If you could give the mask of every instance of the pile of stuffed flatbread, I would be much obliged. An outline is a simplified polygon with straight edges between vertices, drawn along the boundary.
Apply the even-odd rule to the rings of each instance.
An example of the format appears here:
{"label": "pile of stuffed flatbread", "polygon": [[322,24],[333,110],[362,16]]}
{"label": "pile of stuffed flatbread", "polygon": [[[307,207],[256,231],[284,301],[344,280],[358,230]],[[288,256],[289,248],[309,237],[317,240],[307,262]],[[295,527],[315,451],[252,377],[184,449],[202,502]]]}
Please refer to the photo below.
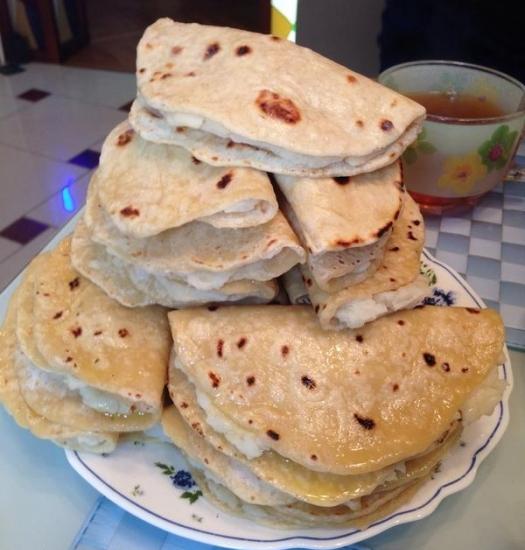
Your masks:
{"label": "pile of stuffed flatbread", "polygon": [[216,504],[229,511],[260,522],[286,527],[301,525],[365,525],[406,501],[424,483],[458,440],[464,425],[492,412],[505,386],[497,376],[504,334],[500,317],[493,311],[428,306],[391,315],[354,331],[323,331],[309,306],[222,307],[211,311],[202,307],[168,314],[174,342],[167,385],[174,405],[164,411],[162,421],[165,432],[184,453],[203,491]]}
{"label": "pile of stuffed flatbread", "polygon": [[165,311],[157,306],[130,310],[117,303],[72,268],[70,258],[70,238],[51,252],[40,255],[31,263],[11,302],[0,336],[2,344],[0,354],[0,400],[18,423],[38,436],[72,449],[96,452],[108,452],[114,449],[120,433],[143,430],[157,423],[161,414],[163,392],[171,343]]}

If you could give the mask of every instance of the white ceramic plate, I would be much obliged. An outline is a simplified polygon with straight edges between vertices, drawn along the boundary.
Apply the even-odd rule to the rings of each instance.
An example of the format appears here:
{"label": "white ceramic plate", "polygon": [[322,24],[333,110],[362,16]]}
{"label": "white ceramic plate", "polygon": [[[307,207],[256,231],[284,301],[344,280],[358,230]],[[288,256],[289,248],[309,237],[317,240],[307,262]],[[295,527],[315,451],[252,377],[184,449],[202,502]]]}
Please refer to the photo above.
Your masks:
{"label": "white ceramic plate", "polygon": [[[192,496],[196,496],[197,487],[180,488],[173,484],[187,482],[186,463],[173,446],[153,439],[125,441],[112,455],[105,457],[66,451],[69,463],[85,480],[101,493],[127,511],[147,522],[174,534],[212,545],[245,550],[258,549],[272,550],[294,548],[328,549],[339,548],[364,540],[394,526],[424,518],[430,514],[445,497],[466,488],[473,480],[480,463],[492,450],[503,435],[509,420],[508,400],[512,385],[512,374],[509,358],[505,352],[506,361],[500,368],[500,375],[509,382],[503,399],[490,417],[484,417],[463,432],[461,445],[456,447],[442,464],[440,472],[416,494],[412,501],[389,516],[362,530],[339,528],[291,530],[273,530],[226,514],[218,510],[201,498],[191,504]],[[458,274],[425,252],[422,267],[434,287],[433,299],[437,305],[483,306],[483,302]],[[19,276],[0,297],[0,319],[3,319],[9,298],[20,281]],[[77,216],[56,236],[46,248],[51,248],[73,229]],[[155,463],[160,463],[171,468],[168,472]]]}
{"label": "white ceramic plate", "polygon": [[[503,399],[490,417],[485,417],[465,429],[460,443],[443,462],[439,473],[415,495],[412,501],[391,515],[362,530],[346,528],[275,530],[223,513],[201,498],[191,503],[190,495],[196,495],[197,487],[177,487],[172,480],[185,482],[187,466],[184,460],[172,445],[156,441],[127,441],[112,455],[104,457],[67,451],[67,457],[72,467],[92,486],[122,508],[145,521],[171,533],[204,543],[236,549],[285,549],[292,548],[333,549],[362,541],[396,525],[421,519],[432,513],[444,498],[467,487],[474,479],[479,464],[493,449],[505,431],[509,420],[508,400],[512,385],[512,376],[509,358],[505,351],[506,361],[500,368],[500,376],[509,382]],[[433,301],[438,305],[453,305],[483,307],[483,302],[458,274],[425,252],[421,268],[433,282],[434,292]],[[171,468],[168,473],[155,463],[160,463]]]}

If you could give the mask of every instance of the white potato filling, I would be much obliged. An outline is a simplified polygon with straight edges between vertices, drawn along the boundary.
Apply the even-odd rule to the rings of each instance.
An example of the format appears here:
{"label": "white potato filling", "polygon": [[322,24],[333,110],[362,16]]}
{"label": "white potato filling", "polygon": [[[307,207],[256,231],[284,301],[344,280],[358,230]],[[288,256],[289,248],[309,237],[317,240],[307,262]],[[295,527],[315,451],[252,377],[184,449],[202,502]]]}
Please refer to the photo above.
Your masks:
{"label": "white potato filling", "polygon": [[336,328],[357,328],[361,327],[365,324],[389,313],[404,309],[413,307],[429,294],[429,287],[424,276],[418,276],[415,281],[399,288],[395,290],[378,293],[369,298],[353,300],[338,308],[335,315]]}
{"label": "white potato filling", "polygon": [[216,431],[224,435],[227,440],[249,459],[252,459],[262,455],[262,453],[270,448],[267,444],[264,444],[262,439],[257,437],[252,433],[242,428],[230,420],[217,409],[211,402],[208,396],[202,392],[196,389],[197,400],[201,408],[205,411],[207,423]]}
{"label": "white potato filling", "polygon": [[43,387],[57,393],[57,397],[66,395],[77,394],[86,406],[104,414],[113,414],[126,415],[141,409],[141,404],[137,404],[132,401],[108,392],[94,388],[79,380],[69,375],[65,375],[43,371],[32,364],[24,355],[22,359],[31,376],[30,383],[30,389],[33,388]]}

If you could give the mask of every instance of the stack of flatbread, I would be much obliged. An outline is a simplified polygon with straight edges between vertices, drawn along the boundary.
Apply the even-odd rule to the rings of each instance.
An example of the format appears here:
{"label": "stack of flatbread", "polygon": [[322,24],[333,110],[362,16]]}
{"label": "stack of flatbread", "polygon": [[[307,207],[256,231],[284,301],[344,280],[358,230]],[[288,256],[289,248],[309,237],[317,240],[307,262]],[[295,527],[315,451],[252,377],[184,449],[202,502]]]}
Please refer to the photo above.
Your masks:
{"label": "stack of flatbread", "polygon": [[30,265],[11,302],[0,336],[0,400],[18,423],[39,437],[49,439],[62,446],[76,450],[106,453],[114,450],[120,433],[144,430],[155,424],[160,417],[171,340],[164,309],[156,306],[131,310],[117,303],[71,267],[69,238],[51,252],[39,256]]}
{"label": "stack of flatbread", "polygon": [[84,218],[78,225],[72,242],[72,256],[75,267],[115,299],[129,307],[157,304],[177,308],[212,302],[240,301],[265,304],[274,298],[278,289],[275,279],[305,259],[305,252],[283,214],[279,211],[275,194],[267,174],[252,169],[232,167],[218,168],[202,163],[181,147],[151,143],[144,140],[125,121],[110,133],[103,146],[99,168],[90,183]]}
{"label": "stack of flatbread", "polygon": [[490,414],[500,399],[504,386],[497,371],[504,340],[503,326],[497,312],[456,308],[424,307],[387,316],[356,331],[323,331],[309,306],[267,306],[223,307],[213,311],[201,307],[168,314],[174,341],[168,386],[174,405],[164,411],[162,421],[165,432],[184,453],[203,492],[224,510],[273,526],[366,525],[404,503],[425,482],[458,439],[463,427],[485,414]]}
{"label": "stack of flatbread", "polygon": [[138,95],[131,111],[130,124],[144,139],[160,144],[183,147],[199,161],[218,167],[249,167],[273,173],[273,179],[283,211],[307,253],[306,261],[286,272],[283,281],[292,303],[313,302],[323,328],[330,329],[361,326],[387,313],[417,305],[429,290],[419,271],[419,259],[424,239],[423,221],[417,207],[404,192],[399,156],[419,132],[425,110],[418,104],[304,48],[275,38],[237,30],[181,24],[163,18],[147,29],[138,46],[137,69]]}
{"label": "stack of flatbread", "polygon": [[[504,389],[497,372],[504,338],[501,320],[496,312],[457,308],[417,307],[430,288],[419,271],[425,224],[418,207],[404,189],[399,157],[420,131],[425,112],[420,105],[310,51],[276,37],[161,19],[147,29],[137,48],[137,96],[128,119],[110,133],[103,146],[99,166],[90,183],[85,211],[71,238],[33,261],[13,298],[0,335],[0,399],[18,423],[39,436],[73,449],[107,453],[115,448],[120,433],[147,429],[161,419],[165,431],[186,457],[203,492],[223,509],[273,526],[364,525],[400,506],[425,482],[459,438],[464,425],[492,412]],[[283,300],[277,280],[282,280],[289,298],[285,305],[259,305]],[[163,409],[162,395],[167,380],[172,403]]]}

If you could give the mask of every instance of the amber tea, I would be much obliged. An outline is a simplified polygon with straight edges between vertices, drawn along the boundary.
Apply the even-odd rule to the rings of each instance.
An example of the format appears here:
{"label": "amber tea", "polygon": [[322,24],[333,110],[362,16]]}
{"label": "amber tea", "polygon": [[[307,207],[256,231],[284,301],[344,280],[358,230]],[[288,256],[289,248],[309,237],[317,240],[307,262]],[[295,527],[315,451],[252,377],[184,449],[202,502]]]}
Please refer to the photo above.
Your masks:
{"label": "amber tea", "polygon": [[430,92],[411,92],[404,94],[427,108],[427,114],[441,117],[467,119],[484,119],[498,117],[506,114],[502,108],[494,102],[483,96],[462,93],[429,91]]}

